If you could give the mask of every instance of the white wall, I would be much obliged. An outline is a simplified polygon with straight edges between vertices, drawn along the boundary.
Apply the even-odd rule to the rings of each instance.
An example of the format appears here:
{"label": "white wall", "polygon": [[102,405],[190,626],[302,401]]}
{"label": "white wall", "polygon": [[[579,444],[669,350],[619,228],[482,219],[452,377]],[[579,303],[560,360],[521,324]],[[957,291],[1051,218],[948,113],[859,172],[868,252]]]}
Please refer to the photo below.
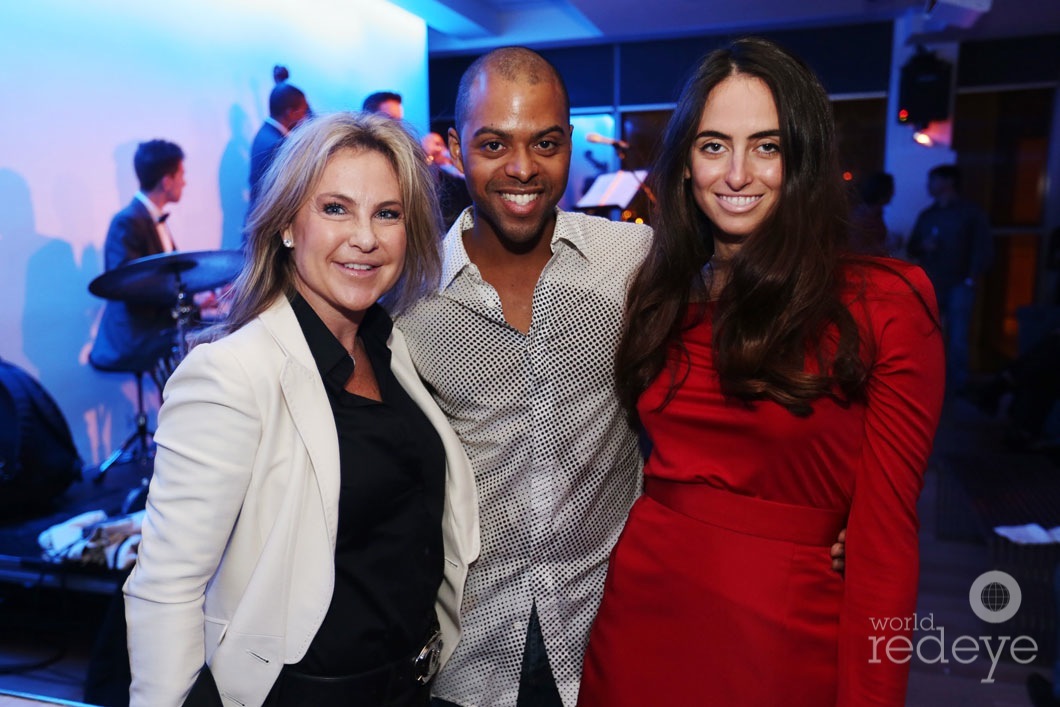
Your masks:
{"label": "white wall", "polygon": [[137,187],[131,159],[138,141],[160,137],[183,147],[188,185],[180,203],[171,207],[171,231],[184,251],[236,247],[245,210],[249,144],[266,113],[274,63],[284,63],[316,112],[359,108],[364,97],[374,90],[395,90],[404,96],[406,118],[420,131],[428,126],[426,27],[421,19],[381,0],[184,0],[173,4],[137,0],[34,0],[0,7],[0,64],[3,68],[0,137],[0,356],[37,376],[61,405],[86,462],[98,462],[133,429],[129,376],[97,374],[85,362],[102,302],[87,293],[87,284],[102,271],[102,245],[111,216],[128,202]]}

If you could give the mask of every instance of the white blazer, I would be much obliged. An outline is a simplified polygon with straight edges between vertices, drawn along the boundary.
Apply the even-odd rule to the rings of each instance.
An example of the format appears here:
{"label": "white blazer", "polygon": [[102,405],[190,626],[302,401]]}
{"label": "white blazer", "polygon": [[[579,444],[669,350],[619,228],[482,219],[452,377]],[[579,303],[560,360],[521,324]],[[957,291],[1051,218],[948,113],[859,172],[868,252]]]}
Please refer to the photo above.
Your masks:
{"label": "white blazer", "polygon": [[[326,614],[332,596],[340,475],[338,440],[332,411],[314,360],[289,302],[281,296],[268,310],[242,328],[217,342],[196,346],[178,368],[166,386],[156,436],[157,450],[137,563],[124,588],[132,678],[130,707],[180,706],[205,660],[209,664],[226,705],[252,707],[262,704],[284,664],[302,659]],[[452,654],[459,637],[459,611],[468,565],[479,552],[477,500],[471,467],[458,439],[416,374],[402,334],[395,328],[389,341],[394,375],[440,433],[447,459],[447,481],[443,520],[445,570],[436,605],[444,639],[443,662]]]}

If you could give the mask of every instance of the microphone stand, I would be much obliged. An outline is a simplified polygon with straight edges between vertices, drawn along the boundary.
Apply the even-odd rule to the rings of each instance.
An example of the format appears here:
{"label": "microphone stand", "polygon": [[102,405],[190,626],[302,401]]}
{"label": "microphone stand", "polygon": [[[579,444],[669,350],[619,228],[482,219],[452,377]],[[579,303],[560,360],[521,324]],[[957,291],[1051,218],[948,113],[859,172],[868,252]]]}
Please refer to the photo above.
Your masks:
{"label": "microphone stand", "polygon": [[[657,206],[657,200],[652,190],[637,174],[636,170],[629,170],[630,173],[644,191],[650,203],[653,207]],[[627,154],[627,148],[617,141],[612,145],[617,155],[620,160],[620,164],[625,161]]]}

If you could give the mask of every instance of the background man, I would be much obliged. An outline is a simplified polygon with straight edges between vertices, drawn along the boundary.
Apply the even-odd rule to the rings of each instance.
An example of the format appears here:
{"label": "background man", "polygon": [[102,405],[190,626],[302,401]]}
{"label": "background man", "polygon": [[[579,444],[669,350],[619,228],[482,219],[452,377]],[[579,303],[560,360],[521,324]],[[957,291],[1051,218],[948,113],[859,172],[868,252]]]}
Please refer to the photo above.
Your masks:
{"label": "background man", "polygon": [[427,155],[427,160],[438,186],[438,195],[444,224],[448,229],[471,202],[463,174],[453,165],[450,153],[442,136],[434,131],[422,137],[421,144]]}
{"label": "background man", "polygon": [[567,183],[572,150],[567,90],[555,69],[538,54],[523,48],[503,48],[479,58],[464,74],[457,98],[455,128],[449,131],[449,150],[464,176],[473,202],[445,236],[443,279],[439,291],[399,318],[420,373],[459,434],[471,458],[480,495],[482,550],[468,577],[462,614],[462,640],[433,687],[440,703],[506,705],[574,705],[589,629],[602,594],[607,558],[640,487],[641,460],[635,436],[613,390],[613,367],[628,279],[645,255],[651,229],[557,210]]}
{"label": "background man", "polygon": [[962,393],[967,383],[970,354],[970,337],[976,284],[991,264],[993,256],[993,242],[987,215],[976,205],[960,197],[960,172],[955,165],[940,165],[929,171],[928,192],[935,202],[919,214],[907,246],[908,253],[924,268],[935,288],[946,333],[947,355],[947,393]]}
{"label": "background man", "polygon": [[403,111],[402,98],[400,94],[388,91],[382,91],[373,93],[366,97],[362,106],[362,111],[381,114],[396,120],[401,120],[403,117]]}
{"label": "background man", "polygon": [[[166,205],[180,200],[185,183],[183,153],[178,145],[161,139],[140,143],[134,156],[134,168],[141,188],[130,203],[113,217],[105,241],[105,270],[109,271],[138,258],[172,251],[176,248],[166,221],[168,214],[163,211]],[[160,359],[168,357],[174,343],[174,321],[169,307],[128,303],[121,301],[107,301],[89,359],[93,366],[103,369],[129,371],[154,371]]]}
{"label": "background man", "polygon": [[253,209],[259,193],[261,179],[271,164],[283,140],[290,131],[309,114],[310,110],[304,92],[287,82],[289,74],[284,66],[276,66],[273,71],[276,84],[270,93],[269,102],[269,116],[255,135],[251,148],[249,181],[250,189],[250,197],[248,212]]}

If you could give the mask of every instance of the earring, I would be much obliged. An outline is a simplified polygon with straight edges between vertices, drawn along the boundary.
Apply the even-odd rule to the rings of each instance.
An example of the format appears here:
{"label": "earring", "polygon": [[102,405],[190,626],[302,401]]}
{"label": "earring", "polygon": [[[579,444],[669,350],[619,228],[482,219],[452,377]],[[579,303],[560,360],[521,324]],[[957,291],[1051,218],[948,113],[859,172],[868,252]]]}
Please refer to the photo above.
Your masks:
{"label": "earring", "polygon": [[292,249],[294,245],[294,241],[290,238],[285,238],[281,241],[285,248]]}

